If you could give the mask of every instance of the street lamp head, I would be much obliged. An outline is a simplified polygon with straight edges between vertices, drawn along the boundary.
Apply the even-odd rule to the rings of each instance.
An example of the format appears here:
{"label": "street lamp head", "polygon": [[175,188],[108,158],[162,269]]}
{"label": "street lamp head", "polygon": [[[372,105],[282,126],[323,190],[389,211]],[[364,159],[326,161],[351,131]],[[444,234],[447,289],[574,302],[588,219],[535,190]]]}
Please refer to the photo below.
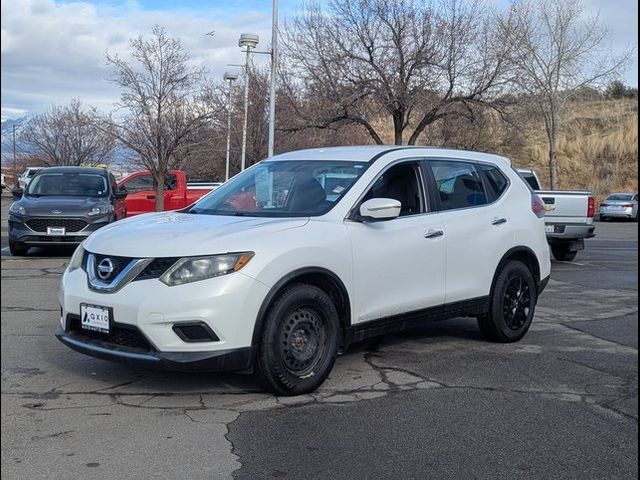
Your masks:
{"label": "street lamp head", "polygon": [[238,74],[233,72],[225,72],[223,77],[225,81],[230,81],[230,82],[234,81],[238,79]]}
{"label": "street lamp head", "polygon": [[258,45],[259,41],[259,37],[257,34],[247,33],[242,33],[237,44],[241,47],[254,48]]}

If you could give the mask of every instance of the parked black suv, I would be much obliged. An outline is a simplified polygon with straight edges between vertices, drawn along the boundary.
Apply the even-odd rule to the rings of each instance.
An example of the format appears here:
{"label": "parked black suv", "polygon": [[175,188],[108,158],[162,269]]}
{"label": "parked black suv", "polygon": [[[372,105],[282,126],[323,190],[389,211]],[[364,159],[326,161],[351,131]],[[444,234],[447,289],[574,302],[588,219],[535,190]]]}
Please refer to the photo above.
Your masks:
{"label": "parked black suv", "polygon": [[40,169],[24,190],[17,188],[12,192],[17,201],[12,204],[9,211],[9,245],[12,255],[24,255],[32,245],[41,247],[79,244],[92,232],[109,223],[125,217],[126,209],[124,201],[127,191],[119,190],[112,174],[105,169],[81,167],[52,167]]}

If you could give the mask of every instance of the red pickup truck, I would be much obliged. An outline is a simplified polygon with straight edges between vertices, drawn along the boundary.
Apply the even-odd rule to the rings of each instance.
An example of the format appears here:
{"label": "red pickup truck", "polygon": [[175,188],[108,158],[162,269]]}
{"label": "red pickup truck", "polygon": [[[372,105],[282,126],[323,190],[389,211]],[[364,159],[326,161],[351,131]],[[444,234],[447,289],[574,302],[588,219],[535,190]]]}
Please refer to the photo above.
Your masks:
{"label": "red pickup truck", "polygon": [[[206,183],[188,184],[185,173],[178,170],[170,170],[166,177],[164,195],[164,210],[175,210],[183,208],[193,203],[219,186],[221,183]],[[147,170],[130,174],[119,181],[118,186],[126,189],[127,195],[125,200],[127,216],[131,216],[155,211],[156,188],[153,177]]]}

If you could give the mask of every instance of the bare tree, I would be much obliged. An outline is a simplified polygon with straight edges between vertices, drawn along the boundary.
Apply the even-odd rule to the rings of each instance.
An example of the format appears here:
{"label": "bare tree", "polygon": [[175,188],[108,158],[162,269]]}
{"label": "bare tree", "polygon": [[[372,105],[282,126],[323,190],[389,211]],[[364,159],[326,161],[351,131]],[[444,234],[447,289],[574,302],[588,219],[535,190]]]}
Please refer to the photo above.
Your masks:
{"label": "bare tree", "polygon": [[155,26],[150,40],[139,37],[130,41],[132,61],[128,61],[117,55],[106,54],[107,64],[112,68],[113,74],[110,80],[121,87],[122,91],[118,107],[127,111],[120,121],[111,123],[117,138],[127,147],[135,152],[154,178],[156,185],[156,211],[164,210],[164,190],[167,171],[174,157],[189,144],[194,133],[205,126],[212,113],[207,103],[202,100],[203,70],[190,65],[188,56],[179,39],[169,38],[163,28]]}
{"label": "bare tree", "polygon": [[298,124],[288,127],[289,131],[310,128],[322,129],[345,124],[355,124],[364,128],[376,143],[384,143],[385,122],[378,122],[382,116],[390,119],[393,127],[393,142],[403,144],[405,131],[409,130],[408,144],[414,144],[428,125],[449,115],[467,115],[469,108],[451,108],[455,105],[467,106],[482,104],[502,85],[501,79],[507,47],[496,40],[492,30],[493,15],[478,1],[442,0],[431,2],[408,0],[330,0],[327,12],[313,2],[284,31],[285,66],[293,78],[285,84],[290,91],[288,97],[300,100],[290,105],[298,114]]}
{"label": "bare tree", "polygon": [[94,121],[96,114],[95,108],[83,106],[79,100],[75,99],[65,106],[53,106],[49,111],[31,118],[21,130],[20,139],[24,146],[31,154],[36,156],[45,164],[51,166],[77,166],[82,165],[93,166],[107,164],[112,160],[116,144],[112,135],[107,131],[98,127]]}
{"label": "bare tree", "polygon": [[587,86],[602,85],[618,72],[628,59],[630,52],[615,57],[605,46],[608,30],[600,24],[597,16],[586,18],[580,0],[515,0],[508,11],[499,21],[501,36],[504,42],[513,46],[510,52],[510,62],[513,66],[513,79],[517,87],[528,99],[543,119],[548,143],[548,161],[551,189],[556,188],[558,181],[557,156],[557,137],[567,100]]}

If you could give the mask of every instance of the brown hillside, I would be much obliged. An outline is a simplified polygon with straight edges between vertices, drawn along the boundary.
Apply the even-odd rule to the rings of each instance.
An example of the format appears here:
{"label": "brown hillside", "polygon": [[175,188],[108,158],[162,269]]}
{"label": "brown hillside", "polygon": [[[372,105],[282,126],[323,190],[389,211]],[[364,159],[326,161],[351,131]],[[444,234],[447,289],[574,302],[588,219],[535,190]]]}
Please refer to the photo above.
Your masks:
{"label": "brown hillside", "polygon": [[[558,157],[560,188],[567,189],[579,189],[583,188],[593,191],[599,198],[613,191],[638,191],[638,100],[603,100],[593,102],[573,103],[570,110],[565,117],[558,143]],[[546,163],[547,153],[546,139],[541,128],[531,128],[524,142],[524,147],[519,153],[511,152],[511,157],[518,166],[529,166],[537,170],[544,184],[548,186],[548,175]]]}

